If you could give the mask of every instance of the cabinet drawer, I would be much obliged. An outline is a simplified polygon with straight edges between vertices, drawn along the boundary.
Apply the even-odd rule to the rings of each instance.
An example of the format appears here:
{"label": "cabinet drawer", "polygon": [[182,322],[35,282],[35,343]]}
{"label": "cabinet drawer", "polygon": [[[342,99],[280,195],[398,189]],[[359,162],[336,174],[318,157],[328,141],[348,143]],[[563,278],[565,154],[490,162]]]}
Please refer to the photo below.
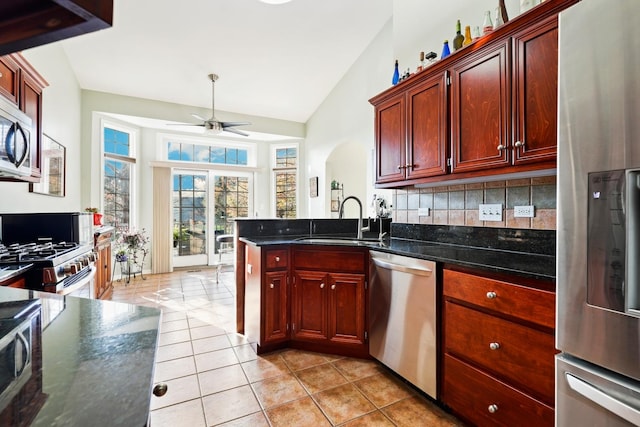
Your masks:
{"label": "cabinet drawer", "polygon": [[323,250],[322,247],[316,247],[312,250],[308,249],[294,249],[294,265],[295,269],[315,270],[350,273],[350,272],[361,273],[366,270],[365,266],[367,261],[365,254],[368,254],[368,250],[365,252],[358,249],[337,249],[333,247]]}
{"label": "cabinet drawer", "polygon": [[495,280],[450,270],[444,270],[443,289],[444,296],[461,300],[476,305],[490,309],[553,329],[555,325],[555,293],[531,288],[512,283]]}
{"label": "cabinet drawer", "polygon": [[554,357],[555,353],[554,336],[510,321],[505,320],[449,302],[445,302],[445,352],[452,353],[461,358],[472,362],[506,380],[532,392],[549,404],[553,404],[554,394]]}
{"label": "cabinet drawer", "polygon": [[479,426],[488,425],[530,427],[554,426],[554,409],[482,372],[449,355],[444,355],[444,380],[442,398],[443,402],[464,418]]}
{"label": "cabinet drawer", "polygon": [[18,67],[12,60],[7,57],[0,57],[0,95],[2,95],[14,104],[18,104]]}
{"label": "cabinet drawer", "polygon": [[266,264],[266,269],[269,270],[285,268],[288,266],[288,249],[270,249],[265,252]]}

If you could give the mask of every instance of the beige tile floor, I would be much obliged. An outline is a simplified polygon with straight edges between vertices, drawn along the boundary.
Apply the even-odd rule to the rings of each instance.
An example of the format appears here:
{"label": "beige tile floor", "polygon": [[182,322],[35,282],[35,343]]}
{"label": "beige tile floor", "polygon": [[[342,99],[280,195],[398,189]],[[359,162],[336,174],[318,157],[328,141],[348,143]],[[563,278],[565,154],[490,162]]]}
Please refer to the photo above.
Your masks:
{"label": "beige tile floor", "polygon": [[155,370],[155,382],[165,382],[169,388],[163,397],[151,397],[151,427],[178,426],[192,427],[209,426],[313,426],[463,426],[459,422],[403,383],[377,362],[295,350],[286,350],[257,356],[244,336],[235,333],[235,280],[233,272],[222,272],[219,283],[215,283],[215,269],[195,269],[134,279],[127,285],[116,280],[113,300],[161,308],[163,312]]}

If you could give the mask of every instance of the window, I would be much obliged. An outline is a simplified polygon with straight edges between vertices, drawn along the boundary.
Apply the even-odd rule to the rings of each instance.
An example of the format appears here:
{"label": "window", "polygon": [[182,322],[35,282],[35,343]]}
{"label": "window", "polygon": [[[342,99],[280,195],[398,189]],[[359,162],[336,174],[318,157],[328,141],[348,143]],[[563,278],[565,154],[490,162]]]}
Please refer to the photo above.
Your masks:
{"label": "window", "polygon": [[168,160],[173,161],[179,161],[234,165],[239,165],[246,166],[248,163],[248,149],[222,146],[214,146],[198,144],[178,142],[168,142]]}
{"label": "window", "polygon": [[249,180],[247,177],[227,176],[216,176],[214,188],[215,206],[215,234],[232,234],[234,230],[234,222],[235,218],[244,218],[248,217],[249,209]]}
{"label": "window", "polygon": [[297,218],[297,168],[298,164],[297,147],[279,147],[275,148],[275,157],[274,161],[275,165],[273,170],[274,174],[275,190],[275,215],[279,218]]}
{"label": "window", "polygon": [[136,163],[133,136],[133,132],[103,123],[103,140],[104,162],[103,177],[104,181],[103,194],[103,204],[104,222],[119,229],[131,228],[131,207],[132,182],[135,162]]}

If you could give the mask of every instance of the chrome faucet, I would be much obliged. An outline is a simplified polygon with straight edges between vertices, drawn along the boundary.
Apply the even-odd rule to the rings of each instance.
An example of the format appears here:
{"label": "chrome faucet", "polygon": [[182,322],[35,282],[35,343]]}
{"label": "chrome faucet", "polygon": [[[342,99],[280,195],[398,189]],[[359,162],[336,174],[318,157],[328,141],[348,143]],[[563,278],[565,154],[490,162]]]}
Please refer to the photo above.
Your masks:
{"label": "chrome faucet", "polygon": [[339,219],[343,219],[344,211],[344,205],[347,200],[352,199],[358,203],[359,207],[359,214],[357,226],[357,239],[363,239],[363,233],[362,235],[363,230],[368,231],[370,227],[363,228],[363,210],[361,201],[355,196],[347,196],[341,203],[339,209]]}

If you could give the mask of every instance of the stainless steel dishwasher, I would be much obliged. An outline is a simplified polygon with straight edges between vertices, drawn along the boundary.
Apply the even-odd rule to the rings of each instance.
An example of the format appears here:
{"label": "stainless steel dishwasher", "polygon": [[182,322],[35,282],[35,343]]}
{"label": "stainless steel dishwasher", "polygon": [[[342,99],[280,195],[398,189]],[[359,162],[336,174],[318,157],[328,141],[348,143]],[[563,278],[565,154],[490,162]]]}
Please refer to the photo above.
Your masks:
{"label": "stainless steel dishwasher", "polygon": [[435,399],[437,391],[437,352],[436,339],[437,335],[436,304],[436,266],[434,262],[370,250],[371,264],[370,277],[369,308],[370,354],[392,370]]}

